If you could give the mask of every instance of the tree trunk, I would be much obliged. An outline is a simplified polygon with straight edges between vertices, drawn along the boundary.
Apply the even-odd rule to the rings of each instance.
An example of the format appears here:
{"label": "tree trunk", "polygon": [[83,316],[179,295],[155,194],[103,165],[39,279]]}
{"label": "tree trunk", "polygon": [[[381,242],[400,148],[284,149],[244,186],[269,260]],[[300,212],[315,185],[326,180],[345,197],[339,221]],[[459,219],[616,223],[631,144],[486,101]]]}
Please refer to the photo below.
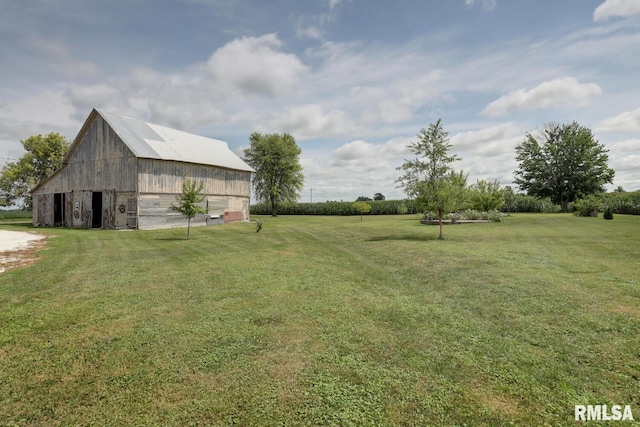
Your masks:
{"label": "tree trunk", "polygon": [[188,218],[188,225],[187,240],[191,239],[190,238],[190,224],[191,218]]}
{"label": "tree trunk", "polygon": [[439,240],[443,240],[443,233],[442,212],[439,212]]}
{"label": "tree trunk", "polygon": [[272,212],[271,216],[273,217],[277,217],[277,204],[272,201],[271,204]]}
{"label": "tree trunk", "polygon": [[568,212],[568,205],[569,201],[566,199],[561,199],[561,211],[565,213]]}

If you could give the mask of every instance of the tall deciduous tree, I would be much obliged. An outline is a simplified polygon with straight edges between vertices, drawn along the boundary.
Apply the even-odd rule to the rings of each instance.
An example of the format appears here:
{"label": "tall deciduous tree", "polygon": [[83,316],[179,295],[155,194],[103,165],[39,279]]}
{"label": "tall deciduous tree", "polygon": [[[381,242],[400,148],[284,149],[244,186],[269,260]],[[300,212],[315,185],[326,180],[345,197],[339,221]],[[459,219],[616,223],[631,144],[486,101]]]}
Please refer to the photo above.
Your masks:
{"label": "tall deciduous tree", "polygon": [[568,204],[578,198],[604,191],[604,184],[612,182],[615,172],[607,164],[608,159],[607,150],[594,137],[590,129],[580,126],[576,121],[569,124],[546,124],[540,135],[527,133],[525,141],[516,146],[516,159],[519,163],[515,175],[515,183],[530,195],[543,198],[548,197],[556,203],[560,204],[563,212],[567,212]]}
{"label": "tall deciduous tree", "polygon": [[46,135],[31,136],[21,142],[26,152],[17,162],[5,164],[0,172],[0,206],[10,206],[16,204],[21,204],[28,208],[32,208],[32,199],[29,192],[44,179],[48,177],[62,165],[62,161],[69,148],[70,144],[64,136],[53,132]]}
{"label": "tall deciduous tree", "polygon": [[190,237],[190,225],[192,218],[199,214],[205,214],[206,210],[198,205],[204,201],[204,197],[201,193],[204,187],[204,183],[198,183],[194,180],[192,180],[185,176],[183,182],[181,195],[176,196],[177,205],[172,204],[171,209],[178,212],[187,217],[188,221],[187,238],[188,240]]}
{"label": "tall deciduous tree", "polygon": [[422,129],[418,135],[418,140],[411,143],[408,148],[415,155],[414,159],[406,160],[398,169],[404,173],[396,180],[404,190],[408,197],[414,199],[418,207],[425,211],[434,211],[438,216],[440,228],[439,238],[443,240],[442,218],[444,214],[456,209],[464,197],[466,184],[466,176],[461,173],[455,173],[451,165],[456,161],[461,160],[458,156],[448,153],[452,146],[449,141],[448,134],[443,128],[441,118],[436,123],[430,124],[428,129]]}
{"label": "tall deciduous tree", "polygon": [[278,208],[282,202],[294,202],[298,200],[304,184],[304,178],[299,159],[302,150],[297,146],[294,137],[287,133],[281,134],[262,134],[255,132],[250,135],[250,147],[244,150],[244,161],[256,171],[253,180],[254,191],[257,199],[270,204],[272,216],[277,216]]}

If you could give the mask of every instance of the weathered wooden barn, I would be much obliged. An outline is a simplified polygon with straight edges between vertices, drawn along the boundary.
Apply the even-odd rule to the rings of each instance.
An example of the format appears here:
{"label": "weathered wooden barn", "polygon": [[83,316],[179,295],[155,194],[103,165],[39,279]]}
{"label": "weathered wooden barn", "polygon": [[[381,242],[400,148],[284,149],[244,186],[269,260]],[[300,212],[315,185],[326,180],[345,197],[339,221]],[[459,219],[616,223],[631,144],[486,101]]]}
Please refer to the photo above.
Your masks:
{"label": "weathered wooden barn", "polygon": [[33,189],[33,225],[84,228],[123,229],[142,229],[163,228],[188,225],[186,218],[170,208],[182,191],[182,184],[185,176],[204,184],[202,206],[208,213],[192,219],[192,226],[233,221],[249,221],[249,211],[252,169],[230,150],[226,142],[188,133],[100,110],[93,109],[64,158],[62,167]]}

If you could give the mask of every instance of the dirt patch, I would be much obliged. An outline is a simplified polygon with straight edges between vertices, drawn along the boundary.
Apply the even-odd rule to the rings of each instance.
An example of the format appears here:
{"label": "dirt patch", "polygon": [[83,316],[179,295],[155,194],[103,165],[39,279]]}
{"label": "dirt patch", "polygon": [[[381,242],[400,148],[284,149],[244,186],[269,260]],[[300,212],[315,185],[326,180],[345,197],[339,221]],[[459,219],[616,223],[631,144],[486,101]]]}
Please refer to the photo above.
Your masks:
{"label": "dirt patch", "polygon": [[37,261],[36,253],[44,247],[46,241],[45,236],[32,233],[0,230],[0,274],[10,269],[25,266]]}

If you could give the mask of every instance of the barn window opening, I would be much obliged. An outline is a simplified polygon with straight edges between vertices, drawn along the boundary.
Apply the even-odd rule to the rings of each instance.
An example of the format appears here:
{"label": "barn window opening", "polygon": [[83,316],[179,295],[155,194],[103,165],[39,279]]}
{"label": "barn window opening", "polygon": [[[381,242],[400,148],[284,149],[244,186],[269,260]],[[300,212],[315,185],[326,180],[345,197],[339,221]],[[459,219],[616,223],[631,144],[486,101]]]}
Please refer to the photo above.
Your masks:
{"label": "barn window opening", "polygon": [[102,228],[102,192],[92,192],[92,228]]}

